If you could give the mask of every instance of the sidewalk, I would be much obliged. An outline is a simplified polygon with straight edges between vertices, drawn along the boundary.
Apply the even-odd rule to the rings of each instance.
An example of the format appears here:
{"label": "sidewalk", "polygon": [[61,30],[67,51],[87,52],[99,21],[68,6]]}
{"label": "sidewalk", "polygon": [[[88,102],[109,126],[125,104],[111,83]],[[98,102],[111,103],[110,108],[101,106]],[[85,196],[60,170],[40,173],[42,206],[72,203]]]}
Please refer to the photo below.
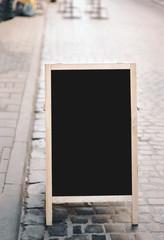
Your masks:
{"label": "sidewalk", "polygon": [[16,17],[8,21],[0,23],[0,52],[1,56],[0,61],[0,239],[7,240],[18,240],[18,235],[22,205],[22,201],[24,189],[25,173],[29,151],[31,147],[31,137],[34,114],[34,104],[36,99],[37,81],[44,28],[44,14],[29,18],[23,17]]}
{"label": "sidewalk", "polygon": [[[78,0],[74,3],[80,10],[81,19],[64,19],[58,11],[59,3],[49,3],[46,16],[40,15],[30,18],[15,17],[12,21],[0,22],[0,152],[0,239],[7,240],[42,240],[48,240],[52,239],[59,240],[164,240],[164,155],[164,84],[164,59],[163,8],[158,6],[147,0],[125,0],[123,4],[122,0],[103,0],[103,6],[107,7],[108,13],[108,20],[91,20],[89,14],[85,13],[85,7],[86,1]],[[137,62],[137,72],[138,106],[141,110],[138,112],[139,168],[139,227],[131,228],[131,211],[129,203],[99,203],[95,204],[89,203],[54,205],[54,225],[50,227],[45,227],[45,117],[43,106],[45,98],[44,79],[44,64],[56,62]],[[19,219],[22,215],[21,225]],[[117,180],[118,176],[113,181]],[[18,237],[19,227],[20,232]],[[24,186],[25,177],[26,181]]]}
{"label": "sidewalk", "polygon": [[[45,30],[45,35],[42,53],[42,58],[39,76],[40,83],[38,93],[35,111],[35,118],[31,153],[27,172],[26,189],[25,187],[26,197],[24,203],[20,234],[20,240],[34,239],[55,240],[164,240],[164,234],[164,120],[164,54],[163,13],[164,9],[154,4],[150,1],[127,0],[103,1],[103,6],[107,7],[108,15],[108,19],[102,20],[93,20],[85,11],[86,4],[84,0],[79,0],[74,3],[81,11],[76,14],[80,14],[80,18],[71,19],[63,18],[62,14],[57,11],[59,7],[58,3],[48,5]],[[86,62],[136,62],[137,66],[137,86],[138,106],[140,110],[138,113],[138,145],[139,185],[139,223],[138,227],[131,227],[131,210],[129,202],[101,203],[95,203],[61,204],[53,206],[53,227],[45,227],[45,114],[42,107],[45,98],[44,77],[44,63],[73,62],[79,63]],[[116,172],[116,176],[112,184],[119,179]],[[103,173],[97,173],[98,178]],[[64,180],[64,176],[61,176],[61,180]]]}

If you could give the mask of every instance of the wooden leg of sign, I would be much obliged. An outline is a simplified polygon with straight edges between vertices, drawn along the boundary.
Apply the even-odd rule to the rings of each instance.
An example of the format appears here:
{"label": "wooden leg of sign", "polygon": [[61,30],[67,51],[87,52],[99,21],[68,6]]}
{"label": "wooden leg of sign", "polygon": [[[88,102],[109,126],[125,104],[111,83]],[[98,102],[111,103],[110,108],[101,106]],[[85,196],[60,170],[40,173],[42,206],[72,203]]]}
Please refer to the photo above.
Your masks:
{"label": "wooden leg of sign", "polygon": [[138,225],[138,197],[136,196],[132,196],[132,225]]}
{"label": "wooden leg of sign", "polygon": [[135,153],[136,156],[134,157],[132,165],[133,165],[132,170],[132,224],[134,225],[138,225],[138,170],[137,157],[137,153]]}
{"label": "wooden leg of sign", "polygon": [[52,226],[52,200],[51,202],[49,201],[47,202],[46,200],[46,225],[48,226]]}

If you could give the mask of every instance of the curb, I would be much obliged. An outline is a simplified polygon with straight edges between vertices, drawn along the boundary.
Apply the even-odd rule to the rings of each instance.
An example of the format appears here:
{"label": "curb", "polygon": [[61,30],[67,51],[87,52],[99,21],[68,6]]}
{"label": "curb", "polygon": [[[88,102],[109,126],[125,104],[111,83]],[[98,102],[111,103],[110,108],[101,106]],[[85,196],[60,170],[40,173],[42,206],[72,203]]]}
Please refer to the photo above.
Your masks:
{"label": "curb", "polygon": [[18,240],[19,231],[21,218],[22,207],[23,193],[25,178],[25,173],[27,162],[28,157],[31,144],[31,140],[32,130],[34,118],[34,109],[36,98],[37,84],[37,80],[39,68],[41,51],[43,39],[44,28],[45,18],[46,13],[40,20],[40,24],[38,25],[35,42],[33,50],[33,54],[24,92],[19,116],[13,148],[11,154],[6,180],[5,189],[0,200],[0,227],[1,239],[6,240]]}

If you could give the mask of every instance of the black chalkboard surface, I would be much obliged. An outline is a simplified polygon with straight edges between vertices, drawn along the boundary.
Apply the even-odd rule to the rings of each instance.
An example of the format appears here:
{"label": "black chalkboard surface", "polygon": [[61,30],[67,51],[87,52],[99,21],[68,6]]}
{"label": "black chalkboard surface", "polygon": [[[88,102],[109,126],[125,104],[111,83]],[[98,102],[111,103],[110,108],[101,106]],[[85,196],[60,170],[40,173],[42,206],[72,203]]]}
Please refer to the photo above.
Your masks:
{"label": "black chalkboard surface", "polygon": [[131,152],[131,101],[130,78],[130,69],[61,69],[56,70],[51,70],[51,108],[52,150],[52,196],[79,196],[132,195],[132,175]]}

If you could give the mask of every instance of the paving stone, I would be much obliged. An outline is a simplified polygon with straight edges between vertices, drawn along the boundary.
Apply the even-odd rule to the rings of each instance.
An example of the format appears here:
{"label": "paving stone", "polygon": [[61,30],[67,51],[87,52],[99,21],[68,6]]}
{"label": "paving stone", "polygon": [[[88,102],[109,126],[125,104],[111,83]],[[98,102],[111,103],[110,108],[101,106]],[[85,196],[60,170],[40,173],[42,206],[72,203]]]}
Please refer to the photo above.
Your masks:
{"label": "paving stone", "polygon": [[154,236],[154,240],[163,240],[164,238],[164,234],[155,234]]}
{"label": "paving stone", "polygon": [[12,127],[10,128],[15,127],[16,127],[16,125],[17,121],[15,120],[10,120],[12,119],[6,120],[7,119],[3,120],[0,120],[0,127]]}
{"label": "paving stone", "polygon": [[45,132],[44,131],[42,132],[36,131],[38,132],[34,132],[33,135],[33,140],[40,139],[45,139]]}
{"label": "paving stone", "polygon": [[144,240],[139,234],[135,234],[134,236],[135,240]]}
{"label": "paving stone", "polygon": [[31,170],[45,170],[45,159],[44,158],[42,159],[38,159],[32,158],[30,161],[30,166]]}
{"label": "paving stone", "polygon": [[154,222],[155,222],[159,223],[164,224],[164,215],[158,214],[153,214],[153,218]]}
{"label": "paving stone", "polygon": [[84,224],[88,223],[88,219],[84,218],[80,218],[72,216],[70,219],[71,219],[72,224]]}
{"label": "paving stone", "polygon": [[2,112],[1,111],[0,119],[6,119],[4,120],[9,119],[13,119],[14,120],[18,119],[18,113]]}
{"label": "paving stone", "polygon": [[59,238],[51,238],[51,240],[59,240]]}
{"label": "paving stone", "polygon": [[[154,232],[161,232],[161,225],[158,223],[151,223],[147,224],[147,227],[149,231]],[[163,229],[164,232],[164,225],[162,225]]]}
{"label": "paving stone", "polygon": [[93,208],[85,207],[81,207],[83,208],[76,208],[77,215],[93,215],[94,213],[94,212]]}
{"label": "paving stone", "polygon": [[68,216],[67,210],[65,209],[57,208],[53,208],[53,221],[56,222],[62,222],[66,220]]}
{"label": "paving stone", "polygon": [[50,236],[67,236],[67,224],[65,223],[54,223],[56,224],[51,227],[48,227],[47,230]]}
{"label": "paving stone", "polygon": [[95,210],[96,214],[114,214],[114,208],[112,207],[95,207]]}
{"label": "paving stone", "polygon": [[106,232],[107,233],[117,232],[115,233],[119,232],[117,233],[121,232],[125,232],[125,226],[122,224],[105,224],[105,228]]}
{"label": "paving stone", "polygon": [[27,143],[23,142],[17,142],[15,141],[13,146],[12,147],[12,148],[9,165],[8,164],[8,169],[6,177],[6,184],[11,184],[20,185],[20,183],[24,182],[24,170],[26,166],[27,150]]}
{"label": "paving stone", "polygon": [[143,215],[139,215],[139,222],[144,223],[148,223],[152,222],[152,216],[149,214],[141,214]]}
{"label": "paving stone", "polygon": [[29,184],[28,189],[27,190],[28,194],[33,195],[44,194],[45,192],[45,184],[43,183],[37,183],[33,184]]}
{"label": "paving stone", "polygon": [[118,214],[112,215],[112,218],[113,222],[117,222],[120,223],[118,222],[122,223],[126,223],[131,222],[131,216],[129,214],[121,213],[123,214]]}
{"label": "paving stone", "polygon": [[27,212],[24,219],[24,224],[27,225],[38,225],[42,224],[42,226],[45,222],[45,211],[42,209],[27,209]]}
{"label": "paving stone", "polygon": [[11,148],[4,147],[3,149],[2,158],[4,160],[8,160],[10,156]]}
{"label": "paving stone", "polygon": [[150,198],[152,199],[148,199],[149,204],[152,205],[164,205],[164,198]]}
{"label": "paving stone", "polygon": [[92,223],[108,223],[108,218],[105,216],[93,216],[92,219]]}
{"label": "paving stone", "polygon": [[2,160],[1,158],[0,167],[0,173],[6,173],[7,172],[8,164],[8,160]]}
{"label": "paving stone", "polygon": [[4,173],[0,173],[0,194],[3,190],[5,181],[6,174]]}
{"label": "paving stone", "polygon": [[115,207],[115,213],[117,214],[124,213],[128,213],[126,214],[131,213],[131,208],[129,207],[130,208],[126,207]]}
{"label": "paving stone", "polygon": [[160,205],[162,206],[151,206],[151,212],[154,213],[160,214],[160,213],[164,214],[164,205]]}
{"label": "paving stone", "polygon": [[82,234],[82,230],[80,225],[75,225],[77,226],[73,226],[73,234]]}
{"label": "paving stone", "polygon": [[27,198],[26,202],[27,200],[27,208],[43,208],[44,204],[45,196],[42,194],[38,195],[30,195],[29,198]]}
{"label": "paving stone", "polygon": [[103,233],[104,231],[102,226],[100,225],[87,225],[85,229],[85,232],[88,233]]}
{"label": "paving stone", "polygon": [[32,143],[33,148],[45,148],[45,140],[43,139],[39,139],[37,140],[33,140]]}
{"label": "paving stone", "polygon": [[40,158],[45,159],[45,149],[39,148],[35,148],[37,149],[33,149],[31,155],[32,160],[33,158],[37,159]]}
{"label": "paving stone", "polygon": [[15,129],[13,128],[3,128],[5,127],[1,128],[0,126],[0,136],[7,136],[11,137],[9,136],[13,137],[15,134]]}
{"label": "paving stone", "polygon": [[92,240],[106,240],[106,236],[104,235],[92,235]]}
{"label": "paving stone", "polygon": [[2,146],[3,147],[12,147],[13,141],[13,137],[1,137],[0,135],[0,150]]}
{"label": "paving stone", "polygon": [[25,240],[30,240],[28,239],[32,240],[30,239],[34,240],[36,239],[37,240],[43,240],[44,236],[44,230],[45,230],[44,226],[40,226],[28,225],[29,226],[25,226],[25,230],[24,230],[22,239]]}
{"label": "paving stone", "polygon": [[42,183],[43,182],[44,184],[45,180],[45,170],[31,170],[30,172],[29,179],[29,183],[38,183],[38,182]]}
{"label": "paving stone", "polygon": [[[13,98],[16,96],[12,94],[12,98],[4,98],[1,100],[1,104],[7,104],[5,105],[12,104],[16,104],[20,105],[21,103],[21,99],[20,99],[15,98],[17,99]],[[0,119],[10,119],[9,116],[9,114],[13,114],[9,112],[10,113],[5,115]],[[11,119],[12,119],[15,120],[13,119],[17,120],[18,113],[15,113],[15,117],[14,115]]]}
{"label": "paving stone", "polygon": [[147,224],[145,223],[140,223],[137,225],[136,226],[129,223],[127,223],[126,226],[126,231],[129,232],[147,232],[148,231]]}
{"label": "paving stone", "polygon": [[65,238],[64,240],[89,240],[89,237],[86,235],[73,235],[73,236],[69,238]]}
{"label": "paving stone", "polygon": [[135,234],[134,237],[135,240],[155,240],[158,238],[154,238],[152,233],[138,233],[140,234]]}
{"label": "paving stone", "polygon": [[146,214],[150,213],[150,209],[149,206],[139,206],[139,213],[141,213],[142,215],[142,213]]}
{"label": "paving stone", "polygon": [[130,237],[126,234],[110,234],[112,240],[130,240]]}

